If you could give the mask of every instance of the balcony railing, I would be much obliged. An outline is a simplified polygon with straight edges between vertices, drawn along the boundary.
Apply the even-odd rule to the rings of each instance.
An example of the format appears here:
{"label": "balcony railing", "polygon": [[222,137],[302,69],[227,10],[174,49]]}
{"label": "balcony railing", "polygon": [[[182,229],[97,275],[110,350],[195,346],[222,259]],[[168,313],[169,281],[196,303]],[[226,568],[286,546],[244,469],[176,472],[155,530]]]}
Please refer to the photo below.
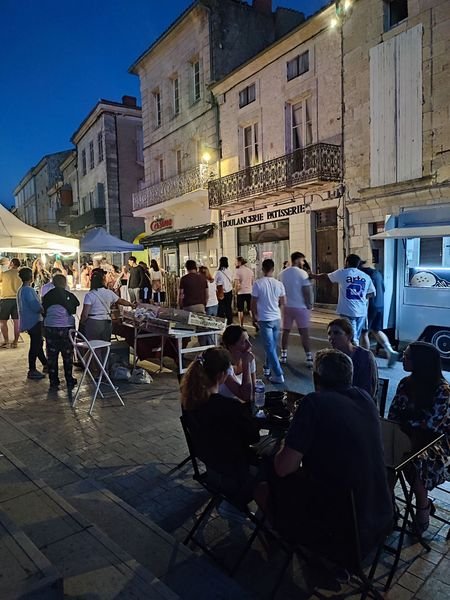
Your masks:
{"label": "balcony railing", "polygon": [[341,177],[341,147],[337,145],[318,143],[298,150],[294,152],[262,163],[209,182],[208,188],[209,208],[216,208],[268,192],[285,190],[308,182],[319,181],[339,181]]}
{"label": "balcony railing", "polygon": [[74,218],[70,223],[70,228],[73,233],[79,232],[85,229],[90,226],[104,226],[106,223],[106,215],[105,208],[94,208]]}
{"label": "balcony railing", "polygon": [[184,172],[176,176],[162,181],[156,184],[148,186],[138,192],[133,194],[133,209],[134,211],[153,206],[174,198],[180,197],[187,193],[202,189],[206,190],[208,181],[214,176],[214,173],[209,165],[205,164],[201,164],[193,169]]}

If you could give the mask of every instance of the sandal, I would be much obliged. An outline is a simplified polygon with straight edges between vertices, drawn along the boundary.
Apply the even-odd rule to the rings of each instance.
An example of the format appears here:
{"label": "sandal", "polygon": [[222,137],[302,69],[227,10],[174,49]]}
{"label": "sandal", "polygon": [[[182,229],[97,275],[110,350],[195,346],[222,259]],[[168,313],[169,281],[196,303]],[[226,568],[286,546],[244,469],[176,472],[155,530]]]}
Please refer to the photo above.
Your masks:
{"label": "sandal", "polygon": [[415,522],[416,528],[419,534],[424,533],[428,528],[430,524],[430,516],[434,515],[436,511],[435,506],[432,500],[428,500],[427,506],[422,508],[417,507],[416,509]]}
{"label": "sandal", "polygon": [[9,348],[9,342],[4,342],[0,344],[0,348]]}

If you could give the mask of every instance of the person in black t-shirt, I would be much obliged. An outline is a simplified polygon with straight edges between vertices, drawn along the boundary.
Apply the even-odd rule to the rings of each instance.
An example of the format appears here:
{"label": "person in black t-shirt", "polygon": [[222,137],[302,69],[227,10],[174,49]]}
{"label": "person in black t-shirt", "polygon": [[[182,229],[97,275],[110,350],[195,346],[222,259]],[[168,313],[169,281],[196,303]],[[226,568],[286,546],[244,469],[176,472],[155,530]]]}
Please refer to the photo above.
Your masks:
{"label": "person in black t-shirt", "polygon": [[252,464],[256,462],[256,457],[249,445],[259,442],[259,428],[252,418],[248,404],[236,399],[223,396],[218,393],[219,385],[226,380],[231,364],[230,355],[226,350],[219,348],[211,348],[206,351],[190,365],[181,383],[181,400],[184,416],[188,425],[195,448],[196,454],[206,466],[210,480],[238,502],[242,504],[248,503],[253,497],[254,488],[258,482],[256,475],[253,471]]}
{"label": "person in black t-shirt", "polygon": [[392,524],[392,499],[388,490],[378,414],[372,398],[363,390],[351,387],[353,372],[351,359],[339,350],[322,350],[316,354],[314,364],[314,381],[316,391],[305,396],[300,403],[282,448],[274,459],[275,476],[271,482],[272,505],[274,526],[284,535],[322,550],[326,547],[339,553],[343,558],[351,530],[349,492],[354,493],[362,554],[364,556],[380,542]]}
{"label": "person in black t-shirt", "polygon": [[137,260],[135,256],[130,256],[128,260],[129,270],[128,289],[129,297],[131,302],[139,302],[141,298],[142,291],[146,285],[146,281],[145,272],[141,265],[137,264]]}

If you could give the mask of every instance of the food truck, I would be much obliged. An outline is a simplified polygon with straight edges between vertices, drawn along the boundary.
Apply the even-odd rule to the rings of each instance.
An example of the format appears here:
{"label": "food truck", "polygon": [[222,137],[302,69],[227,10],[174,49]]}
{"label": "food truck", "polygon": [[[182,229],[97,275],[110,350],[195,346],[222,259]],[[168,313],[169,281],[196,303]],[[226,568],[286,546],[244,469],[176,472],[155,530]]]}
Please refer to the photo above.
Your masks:
{"label": "food truck", "polygon": [[[450,203],[421,209],[406,209],[397,216],[391,216],[386,219],[385,231],[371,236],[371,241],[384,240],[383,256],[385,287],[385,327],[395,327],[396,337],[402,344],[421,338],[434,344],[440,350],[442,358],[450,360]],[[429,328],[426,334],[422,336],[425,329]]]}

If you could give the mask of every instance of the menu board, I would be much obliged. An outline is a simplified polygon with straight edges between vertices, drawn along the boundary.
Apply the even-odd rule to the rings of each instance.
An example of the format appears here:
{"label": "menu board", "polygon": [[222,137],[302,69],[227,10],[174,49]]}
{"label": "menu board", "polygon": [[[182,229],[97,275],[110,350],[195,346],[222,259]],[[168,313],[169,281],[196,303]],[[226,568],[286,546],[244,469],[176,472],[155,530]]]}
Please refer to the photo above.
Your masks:
{"label": "menu board", "polygon": [[409,268],[408,275],[408,285],[412,287],[429,288],[450,288],[450,268],[435,267],[421,267],[419,268]]}

